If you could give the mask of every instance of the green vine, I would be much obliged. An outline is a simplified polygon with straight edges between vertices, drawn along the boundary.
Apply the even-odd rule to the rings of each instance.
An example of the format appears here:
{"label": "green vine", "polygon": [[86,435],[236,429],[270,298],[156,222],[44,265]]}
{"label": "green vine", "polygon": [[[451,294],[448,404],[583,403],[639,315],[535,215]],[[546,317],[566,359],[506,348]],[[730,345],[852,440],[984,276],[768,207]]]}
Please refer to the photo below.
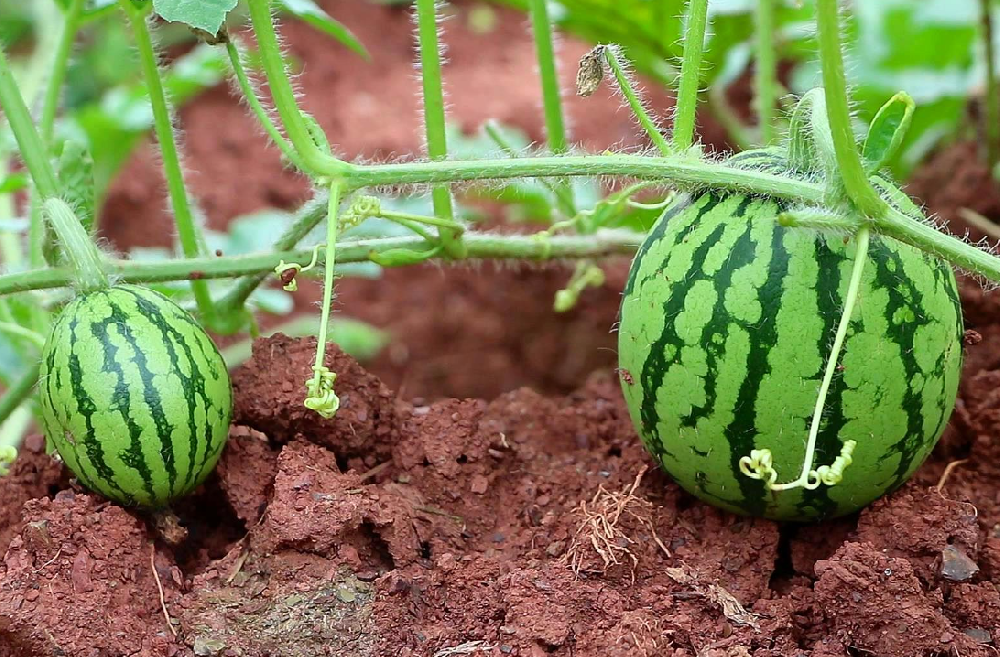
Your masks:
{"label": "green vine", "polygon": [[[154,128],[157,138],[179,241],[184,255],[189,258],[199,255],[201,238],[190,204],[182,170],[173,128],[173,120],[161,78],[156,53],[146,21],[146,8],[137,8],[131,0],[118,0],[129,19],[148,91],[154,118]],[[215,310],[207,285],[204,281],[192,280],[191,285],[199,312],[206,323],[211,326],[214,322]]]}
{"label": "green vine", "polygon": [[342,191],[340,185],[336,183],[331,186],[329,198],[324,289],[316,358],[313,368],[314,376],[306,382],[308,395],[304,401],[305,406],[326,418],[333,417],[341,404],[334,390],[336,375],[325,366],[325,358],[333,293],[338,225],[337,215]]}
{"label": "green vine", "polygon": [[687,151],[693,144],[697,102],[701,76],[700,70],[703,54],[707,20],[708,0],[690,0],[686,17],[687,22],[684,35],[684,52],[677,94],[677,102],[672,135],[672,143],[675,150],[679,152]]}

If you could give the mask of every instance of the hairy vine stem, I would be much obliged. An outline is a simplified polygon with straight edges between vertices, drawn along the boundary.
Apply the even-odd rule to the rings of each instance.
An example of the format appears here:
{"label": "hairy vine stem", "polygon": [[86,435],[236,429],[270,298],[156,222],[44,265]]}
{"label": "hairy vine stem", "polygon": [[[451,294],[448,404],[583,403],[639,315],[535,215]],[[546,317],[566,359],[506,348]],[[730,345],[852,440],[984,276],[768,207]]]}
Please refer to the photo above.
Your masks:
{"label": "hairy vine stem", "polygon": [[776,69],[774,41],[775,7],[775,0],[758,0],[756,15],[756,51],[755,72],[756,106],[760,131],[760,142],[765,145],[770,144],[774,138],[774,124],[776,96]]}
{"label": "hairy vine stem", "polygon": [[[439,161],[447,158],[446,126],[438,35],[437,10],[437,0],[417,0],[416,5],[424,113],[424,121],[428,155],[431,160]],[[434,214],[448,220],[455,220],[450,188],[445,185],[436,185],[432,191]],[[438,232],[447,255],[458,258],[464,257],[466,251],[460,234],[450,229],[442,229]]]}
{"label": "hairy vine stem", "polygon": [[707,23],[708,0],[690,0],[686,17],[687,21],[684,37],[684,51],[679,84],[677,91],[677,102],[672,135],[672,145],[676,151],[683,152],[690,148],[693,143],[697,103],[701,76],[701,67]]}
{"label": "hairy vine stem", "polygon": [[257,39],[261,62],[268,81],[273,101],[290,140],[309,172],[315,176],[335,176],[344,171],[347,164],[320,149],[315,141],[297,103],[293,89],[288,77],[271,14],[270,0],[248,0],[247,4],[254,33]]}
{"label": "hairy vine stem", "polygon": [[[530,0],[529,9],[542,88],[543,106],[548,147],[555,154],[565,154],[568,150],[567,129],[563,112],[561,87],[559,82],[551,24],[548,12],[548,0]],[[576,210],[572,187],[566,181],[560,181],[556,184],[559,189],[557,196],[566,206],[567,216],[575,216]]]}
{"label": "hairy vine stem", "polygon": [[858,153],[849,111],[840,35],[839,17],[837,0],[817,0],[817,25],[822,73],[829,124],[835,149],[838,168],[848,195],[862,213],[870,217],[878,217],[885,213],[887,206],[869,182]]}
{"label": "hairy vine stem", "polygon": [[[541,239],[528,235],[500,235],[477,233],[465,233],[469,259],[502,259],[538,261],[632,255],[644,236],[632,230],[604,230],[592,235],[559,235]],[[182,259],[160,262],[138,262],[127,260],[109,260],[103,269],[117,282],[150,283],[194,278],[204,280],[256,275],[263,281],[281,262],[307,265],[312,259],[314,247],[252,255]],[[343,241],[336,245],[336,259],[339,264],[371,261],[371,256],[398,249],[427,250],[437,245],[415,236]],[[24,291],[65,287],[73,280],[72,272],[66,268],[45,268],[27,272],[0,275],[0,296]],[[325,260],[321,252],[318,262],[321,266]]]}
{"label": "hairy vine stem", "polygon": [[[173,121],[160,74],[156,53],[146,21],[146,10],[135,7],[131,0],[118,0],[129,19],[148,91],[154,118],[154,128],[157,138],[179,241],[184,255],[190,258],[200,254],[200,231],[195,221],[188,196],[173,128]],[[212,326],[215,315],[215,311],[206,282],[193,280],[191,284],[199,312],[206,324]]]}

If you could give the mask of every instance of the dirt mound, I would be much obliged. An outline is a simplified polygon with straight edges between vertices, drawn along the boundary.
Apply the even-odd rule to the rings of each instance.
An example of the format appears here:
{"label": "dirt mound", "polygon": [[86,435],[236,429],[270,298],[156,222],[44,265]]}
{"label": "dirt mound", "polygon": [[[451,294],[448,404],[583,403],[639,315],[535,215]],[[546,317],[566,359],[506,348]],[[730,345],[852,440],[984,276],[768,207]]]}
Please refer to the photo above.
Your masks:
{"label": "dirt mound", "polygon": [[[632,428],[613,374],[595,373],[583,388],[565,397],[546,397],[522,388],[489,401],[446,399],[425,406],[394,398],[380,382],[338,351],[326,363],[345,374],[337,380],[346,415],[330,422],[300,413],[303,373],[309,371],[314,342],[278,336],[257,342],[253,359],[234,375],[240,399],[233,433],[216,475],[176,512],[188,538],[173,546],[155,528],[154,519],[97,500],[66,484],[57,463],[29,451],[20,467],[47,473],[46,477],[0,479],[2,498],[33,497],[1,528],[13,534],[0,574],[0,636],[10,654],[109,655],[135,651],[151,655],[635,655],[849,655],[854,651],[882,655],[988,654],[987,644],[1000,639],[1000,600],[995,581],[1000,564],[995,467],[999,448],[957,427],[954,442],[973,441],[974,459],[952,471],[940,489],[926,484],[945,463],[935,456],[913,482],[854,517],[814,526],[789,526],[726,514],[686,495],[651,465]],[[966,422],[980,428],[996,414],[991,404],[965,403]],[[231,526],[214,532],[203,529],[209,512]],[[977,382],[992,373],[966,373]],[[37,480],[60,482],[39,490]]]}

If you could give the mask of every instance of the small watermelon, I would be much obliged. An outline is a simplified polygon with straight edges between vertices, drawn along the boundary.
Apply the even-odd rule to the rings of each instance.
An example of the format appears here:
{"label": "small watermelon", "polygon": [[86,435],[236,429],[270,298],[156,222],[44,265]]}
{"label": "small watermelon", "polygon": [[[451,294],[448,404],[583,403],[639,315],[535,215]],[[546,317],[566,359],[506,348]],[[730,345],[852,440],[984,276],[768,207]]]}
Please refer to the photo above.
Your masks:
{"label": "small watermelon", "polygon": [[126,506],[160,507],[194,490],[212,471],[227,440],[232,406],[232,395],[227,367],[213,341],[188,313],[158,292],[132,285],[120,285],[81,294],[64,307],[43,348],[40,382],[40,397],[45,435],[77,478],[88,488]]}
{"label": "small watermelon", "polygon": [[[740,460],[756,449],[770,449],[779,483],[794,481],[801,471],[814,408],[850,278],[855,244],[843,236],[780,226],[776,219],[784,209],[782,200],[766,197],[709,192],[680,199],[663,213],[635,256],[620,308],[619,345],[621,383],[630,414],[646,448],[684,489],[709,503],[740,514],[807,521],[852,513],[904,483],[934,448],[954,408],[962,360],[963,323],[955,276],[946,262],[892,239],[873,235],[859,295],[824,410],[813,468],[833,463],[848,440],[857,443],[839,484],[777,491],[740,471]],[[768,165],[770,155],[764,154],[755,165]]]}

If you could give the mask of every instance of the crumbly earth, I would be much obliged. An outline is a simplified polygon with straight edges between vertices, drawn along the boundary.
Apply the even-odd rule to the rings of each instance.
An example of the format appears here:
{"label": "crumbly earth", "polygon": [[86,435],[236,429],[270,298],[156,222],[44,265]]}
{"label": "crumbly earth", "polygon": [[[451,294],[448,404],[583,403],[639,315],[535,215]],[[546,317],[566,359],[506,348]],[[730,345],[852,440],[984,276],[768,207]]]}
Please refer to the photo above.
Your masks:
{"label": "crumbly earth", "polygon": [[[257,342],[252,359],[234,373],[236,411],[230,441],[214,476],[167,519],[121,508],[83,491],[33,436],[0,489],[0,657],[396,655],[798,657],[992,655],[1000,644],[1000,297],[963,281],[966,322],[983,340],[968,348],[958,408],[937,450],[907,486],[856,515],[816,525],[784,525],[722,513],[685,494],[651,464],[631,427],[614,372],[614,324],[625,263],[611,263],[605,287],[585,293],[579,308],[563,316],[550,312],[551,298],[568,276],[566,270],[445,270],[429,267],[390,272],[381,282],[344,280],[338,309],[392,331],[396,346],[362,366],[334,348],[326,364],[337,371],[341,413],[326,422],[301,407],[302,382],[311,374],[314,341],[277,336]],[[309,29],[289,23],[285,34],[306,67],[300,81],[312,110],[349,157],[383,158],[419,149],[409,18],[402,9],[359,2],[323,4],[368,43],[381,43],[370,70]],[[224,88],[211,92],[182,112],[192,183],[213,226],[267,205],[289,207],[306,195],[304,184],[285,174]],[[451,102],[466,128],[497,116],[540,138],[532,56],[523,18],[501,11],[494,32],[477,35],[467,24],[473,4],[463,3],[447,25]],[[114,186],[103,225],[118,247],[164,243],[170,236],[154,159],[146,149]],[[1000,212],[981,205],[984,174],[954,169],[965,160],[947,150],[936,156],[915,182],[961,178],[939,206],[931,181],[922,190],[931,210],[950,220],[949,208],[966,203],[998,219]],[[575,130],[592,149],[635,138],[629,119],[609,97],[570,102]],[[568,40],[561,49],[567,63],[587,48]],[[316,300],[308,288],[297,297],[303,309]],[[705,141],[722,144],[706,123]]]}

